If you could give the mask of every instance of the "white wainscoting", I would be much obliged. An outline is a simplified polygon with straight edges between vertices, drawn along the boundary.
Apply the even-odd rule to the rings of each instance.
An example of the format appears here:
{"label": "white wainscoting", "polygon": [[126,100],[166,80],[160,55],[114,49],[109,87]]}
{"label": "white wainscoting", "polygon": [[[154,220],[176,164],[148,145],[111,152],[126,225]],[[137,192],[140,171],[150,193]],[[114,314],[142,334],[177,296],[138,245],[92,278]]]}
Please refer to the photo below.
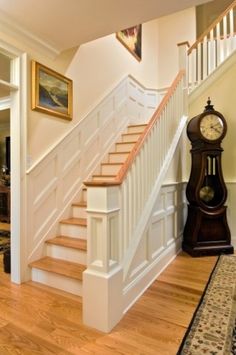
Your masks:
{"label": "white wainscoting", "polygon": [[123,292],[124,300],[124,311],[125,313],[161,272],[173,259],[181,249],[182,235],[186,216],[185,207],[185,184],[181,183],[174,183],[162,186],[160,193],[153,209],[152,216],[149,224],[143,236],[138,248],[135,256],[128,272]]}
{"label": "white wainscoting", "polygon": [[53,237],[59,232],[58,221],[71,215],[71,203],[79,199],[82,192],[83,184],[97,167],[102,159],[107,153],[111,146],[130,123],[137,123],[146,121],[148,117],[152,115],[156,108],[158,103],[158,91],[146,89],[134,79],[129,76],[124,79],[114,88],[110,94],[105,97],[99,105],[81,121],[59,142],[46,153],[44,157],[27,171],[27,238],[28,242],[27,254],[29,262],[43,256],[44,250],[44,241],[49,238]]}

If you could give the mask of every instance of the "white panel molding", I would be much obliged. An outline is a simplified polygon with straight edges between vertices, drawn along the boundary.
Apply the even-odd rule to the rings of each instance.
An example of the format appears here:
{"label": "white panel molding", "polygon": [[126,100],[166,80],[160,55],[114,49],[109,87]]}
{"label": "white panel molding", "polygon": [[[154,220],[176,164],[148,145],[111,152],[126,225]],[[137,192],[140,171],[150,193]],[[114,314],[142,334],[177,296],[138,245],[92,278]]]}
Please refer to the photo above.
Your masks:
{"label": "white panel molding", "polygon": [[[143,239],[146,239],[148,253],[143,252],[144,246],[143,242],[137,250],[128,273],[123,292],[123,306],[124,313],[131,307],[142,294],[152,283],[157,277],[169,264],[181,250],[181,246],[183,230],[183,224],[177,223],[176,222],[184,218],[184,204],[181,198],[186,185],[182,183],[175,183],[173,184],[163,185],[155,204],[149,224],[147,228],[147,233],[143,234]],[[171,240],[168,244],[167,238],[168,225],[170,222],[170,218],[174,226]],[[152,228],[156,223],[163,227],[159,229]],[[160,197],[164,199],[164,207],[159,203]],[[139,258],[142,253],[143,259]],[[171,194],[171,199],[167,196]]]}
{"label": "white panel molding", "polygon": [[[71,203],[79,199],[80,195],[82,194],[83,182],[88,179],[90,175],[98,169],[101,160],[104,159],[111,147],[131,121],[130,119],[131,115],[134,123],[134,117],[143,118],[142,114],[145,109],[149,112],[156,109],[157,101],[156,91],[152,90],[146,89],[134,79],[128,76],[121,81],[96,107],[55,145],[51,147],[41,159],[28,169],[27,174],[28,189],[27,206],[28,223],[27,227],[28,245],[28,260],[29,262],[41,256],[44,252],[44,242],[53,236],[59,231],[58,222],[63,218],[67,218],[71,212]],[[130,106],[130,99],[128,95],[129,87],[131,85],[134,91],[133,96],[135,100]],[[140,122],[137,119],[135,123]]]}

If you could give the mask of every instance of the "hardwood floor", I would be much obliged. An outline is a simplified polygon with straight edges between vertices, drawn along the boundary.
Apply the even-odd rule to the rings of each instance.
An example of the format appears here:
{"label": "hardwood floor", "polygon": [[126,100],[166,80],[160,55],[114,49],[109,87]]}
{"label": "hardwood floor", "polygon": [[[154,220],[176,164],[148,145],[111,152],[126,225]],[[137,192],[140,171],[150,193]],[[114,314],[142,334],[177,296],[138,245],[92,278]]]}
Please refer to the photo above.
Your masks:
{"label": "hardwood floor", "polygon": [[0,264],[0,355],[17,354],[31,355],[36,354],[57,354],[61,355],[72,354],[84,355],[88,354],[109,355],[155,355],[176,354],[177,350],[204,288],[217,257],[192,258],[186,254],[182,253],[174,260],[130,310],[110,334],[105,334],[82,325],[82,305],[81,298],[69,295],[31,282],[20,285],[11,284],[9,275],[2,271],[2,259]]}

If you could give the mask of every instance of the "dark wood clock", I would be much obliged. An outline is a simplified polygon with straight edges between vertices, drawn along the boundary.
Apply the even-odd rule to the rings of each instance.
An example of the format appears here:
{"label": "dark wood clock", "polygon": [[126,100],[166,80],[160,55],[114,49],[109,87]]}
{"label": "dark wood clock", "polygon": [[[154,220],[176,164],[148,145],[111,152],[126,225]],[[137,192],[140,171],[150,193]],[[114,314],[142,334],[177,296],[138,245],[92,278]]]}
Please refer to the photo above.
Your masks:
{"label": "dark wood clock", "polygon": [[234,251],[231,245],[231,237],[226,214],[227,206],[224,205],[227,198],[227,191],[222,172],[221,157],[223,151],[221,143],[227,132],[227,126],[226,121],[222,114],[214,110],[209,99],[205,108],[204,112],[190,120],[187,127],[187,134],[192,146],[191,153],[191,171],[189,180],[186,190],[186,194],[188,201],[188,213],[183,235],[183,241],[182,248],[192,256],[213,255],[224,253],[230,254]]}

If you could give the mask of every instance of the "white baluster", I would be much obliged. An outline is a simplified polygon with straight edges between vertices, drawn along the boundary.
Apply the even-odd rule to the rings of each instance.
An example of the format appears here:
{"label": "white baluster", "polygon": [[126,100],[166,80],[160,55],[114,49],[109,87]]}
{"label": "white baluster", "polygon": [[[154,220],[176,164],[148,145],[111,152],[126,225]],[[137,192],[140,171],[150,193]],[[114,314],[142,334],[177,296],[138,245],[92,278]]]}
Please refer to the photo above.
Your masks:
{"label": "white baluster", "polygon": [[221,57],[222,59],[222,53],[221,55],[222,49],[222,44],[220,30],[220,23],[218,23],[216,27],[216,35],[217,51],[217,66],[219,66],[222,60]]}
{"label": "white baluster", "polygon": [[228,44],[229,42],[227,38],[227,16],[224,16],[223,21],[223,56],[222,60],[223,60],[227,57],[229,52],[229,48]]}
{"label": "white baluster", "polygon": [[198,67],[197,72],[197,80],[198,86],[201,82],[202,78],[202,43],[199,43],[197,47],[197,69]]}
{"label": "white baluster", "polygon": [[214,30],[213,28],[210,32],[210,41],[208,43],[209,54],[208,71],[209,74],[215,69],[216,57],[215,38],[214,40]]}
{"label": "white baluster", "polygon": [[207,71],[208,65],[208,53],[207,48],[208,50],[207,45],[207,36],[205,36],[203,40],[202,53],[203,75],[203,80],[207,77],[208,73]]}
{"label": "white baluster", "polygon": [[229,28],[230,40],[229,38],[230,44],[230,52],[232,52],[233,51],[235,47],[234,46],[235,41],[234,34],[234,13],[233,9],[231,9],[229,15],[229,26],[230,30]]}

